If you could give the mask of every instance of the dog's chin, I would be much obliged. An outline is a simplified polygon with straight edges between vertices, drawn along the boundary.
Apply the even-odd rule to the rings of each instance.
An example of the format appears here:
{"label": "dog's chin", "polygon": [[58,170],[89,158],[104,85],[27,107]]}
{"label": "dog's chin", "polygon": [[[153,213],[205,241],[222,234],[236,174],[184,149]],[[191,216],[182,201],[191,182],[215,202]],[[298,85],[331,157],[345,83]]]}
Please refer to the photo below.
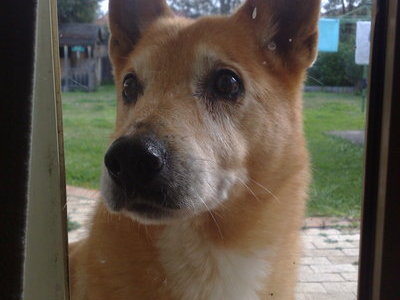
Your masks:
{"label": "dog's chin", "polygon": [[165,207],[160,205],[154,204],[142,198],[136,199],[129,199],[129,201],[125,201],[123,205],[117,204],[113,198],[105,198],[103,195],[106,206],[111,213],[115,213],[124,215],[141,223],[146,224],[162,224],[169,223],[174,220],[184,217],[184,209],[177,208],[173,208]]}
{"label": "dog's chin", "polygon": [[166,224],[178,219],[183,218],[188,215],[188,211],[183,207],[181,208],[178,204],[174,205],[171,204],[167,205],[161,205],[162,201],[155,201],[155,199],[148,199],[138,194],[127,197],[124,191],[111,181],[108,176],[103,176],[101,192],[103,200],[106,206],[111,213],[121,214],[139,222],[145,224]]}
{"label": "dog's chin", "polygon": [[[107,173],[103,173],[102,179],[101,190],[102,197],[110,212],[122,214],[139,222],[145,224],[166,224],[178,221],[184,219],[189,219],[209,212],[215,209],[228,199],[230,192],[235,184],[234,176],[225,176],[223,180],[219,180],[220,184],[215,189],[211,188],[202,193],[197,189],[194,193],[179,191],[169,191],[169,195],[180,195],[169,198],[162,194],[140,193],[140,192],[128,197],[124,191],[117,185],[113,182]],[[210,193],[212,190],[215,194]],[[150,194],[149,198],[146,194]]]}
{"label": "dog's chin", "polygon": [[112,213],[118,213],[126,216],[141,223],[146,224],[164,224],[169,223],[184,216],[184,209],[167,207],[162,205],[155,204],[151,201],[140,197],[135,197],[128,199],[122,196],[124,198],[121,202],[121,196],[116,200],[115,195],[107,197],[103,195],[104,201],[108,209]]}
{"label": "dog's chin", "polygon": [[208,213],[218,206],[210,204],[206,207],[203,201],[198,199],[198,201],[182,201],[180,206],[172,208],[152,203],[152,202],[140,197],[136,198],[132,198],[128,201],[125,200],[122,205],[116,203],[121,203],[121,199],[116,199],[114,195],[110,197],[106,197],[102,196],[108,210],[112,213],[121,214],[130,218],[144,225],[166,225],[184,220],[187,220],[200,215],[204,213]]}
{"label": "dog's chin", "polygon": [[124,215],[140,223],[147,225],[159,225],[168,224],[182,218],[182,215],[179,210],[173,210],[166,208],[158,207],[151,205],[142,204],[132,205],[131,209],[122,209],[121,212]]}
{"label": "dog's chin", "polygon": [[154,204],[150,202],[146,202],[141,197],[139,201],[130,201],[129,204],[122,206],[118,206],[112,201],[108,201],[111,199],[104,199],[107,207],[110,212],[124,215],[144,225],[166,225],[197,217],[205,213],[208,214],[218,207],[217,203],[205,205],[203,201],[198,199],[190,204],[186,203],[190,203],[185,201],[186,204],[182,204],[179,208],[171,208]]}

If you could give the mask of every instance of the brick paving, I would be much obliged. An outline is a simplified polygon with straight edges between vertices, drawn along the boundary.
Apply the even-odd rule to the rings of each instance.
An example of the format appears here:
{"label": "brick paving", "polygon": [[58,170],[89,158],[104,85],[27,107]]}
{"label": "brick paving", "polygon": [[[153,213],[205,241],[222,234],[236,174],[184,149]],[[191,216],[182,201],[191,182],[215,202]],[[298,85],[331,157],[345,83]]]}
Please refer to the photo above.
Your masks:
{"label": "brick paving", "polygon": [[[297,289],[296,300],[355,300],[357,291],[358,256],[360,235],[357,223],[347,220],[332,218],[308,218],[305,222],[302,232],[304,248],[301,262],[299,278]],[[77,229],[69,232],[69,241],[75,241],[85,237],[87,224],[99,193],[97,191],[78,188],[67,186],[67,199],[69,219],[82,225]]]}
{"label": "brick paving", "polygon": [[359,237],[359,229],[331,228],[305,228],[302,232],[304,244],[304,248],[300,271],[299,281],[297,289],[297,300],[307,299],[308,300],[318,300],[339,299],[344,300],[349,299],[356,300],[357,286],[358,258]]}

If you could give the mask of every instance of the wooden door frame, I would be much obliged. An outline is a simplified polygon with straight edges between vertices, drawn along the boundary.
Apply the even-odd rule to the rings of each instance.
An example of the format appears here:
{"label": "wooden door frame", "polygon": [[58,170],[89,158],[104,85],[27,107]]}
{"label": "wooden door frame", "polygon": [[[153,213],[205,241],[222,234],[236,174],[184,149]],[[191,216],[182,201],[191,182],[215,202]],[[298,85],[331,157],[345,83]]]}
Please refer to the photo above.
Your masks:
{"label": "wooden door frame", "polygon": [[369,100],[365,164],[364,191],[362,218],[358,296],[359,300],[373,299],[396,300],[400,299],[400,145],[400,7],[399,0],[379,0],[375,3],[373,20],[374,24],[372,57],[370,65],[369,88]]}
{"label": "wooden door frame", "polygon": [[[400,121],[395,119],[400,117],[400,8],[399,0],[376,0],[374,12],[373,51],[370,67],[368,120],[367,128],[365,180],[362,225],[358,300],[399,299],[400,291],[399,272],[400,266]],[[26,164],[29,126],[25,125],[30,122],[29,107],[30,103],[29,92],[33,75],[29,66],[29,42],[32,38],[32,28],[28,27],[27,18],[32,19],[31,11],[35,10],[36,1],[5,0],[5,5],[15,11],[9,15],[14,19],[3,18],[1,28],[9,32],[21,28],[15,35],[2,35],[3,39],[7,36],[14,36],[18,41],[12,44],[12,38],[6,43],[1,43],[0,48],[3,53],[13,53],[13,57],[7,61],[15,68],[19,62],[29,67],[18,77],[9,72],[0,83],[4,91],[3,96],[8,96],[13,102],[8,103],[4,100],[0,103],[2,119],[1,140],[11,143],[1,147],[2,157],[13,158],[16,162],[2,161],[2,172],[7,171],[7,176],[14,183],[6,189],[0,189],[0,197],[7,200],[1,203],[1,229],[10,239],[6,247],[0,247],[1,254],[0,264],[7,269],[2,269],[5,275],[1,277],[1,299],[19,299],[18,291],[22,283],[22,262],[25,256],[21,251],[24,222],[18,216],[25,215],[25,210],[27,175],[23,168]],[[12,145],[15,141],[23,151],[17,153]],[[9,126],[20,119],[26,124],[20,126]],[[65,269],[66,257],[61,254],[61,268]],[[12,91],[12,86],[26,86],[24,90]],[[66,279],[59,279],[58,285],[67,286]],[[20,51],[16,50],[17,45],[27,45]],[[60,246],[66,251],[65,239]],[[12,117],[15,111],[19,111],[18,117]],[[55,3],[54,0],[43,0],[44,2]],[[64,297],[68,299],[67,292],[63,291]],[[22,5],[28,14],[23,13]],[[60,199],[63,193],[61,186]],[[20,43],[25,39],[28,43]],[[48,289],[56,289],[53,285]],[[57,153],[63,153],[60,148]]]}

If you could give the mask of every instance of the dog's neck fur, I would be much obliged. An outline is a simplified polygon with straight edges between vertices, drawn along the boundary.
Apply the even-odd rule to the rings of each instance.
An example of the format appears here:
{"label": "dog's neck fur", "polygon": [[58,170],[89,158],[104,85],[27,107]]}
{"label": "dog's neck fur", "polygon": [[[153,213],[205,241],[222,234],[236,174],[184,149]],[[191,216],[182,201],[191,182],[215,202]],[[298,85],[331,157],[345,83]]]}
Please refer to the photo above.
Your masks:
{"label": "dog's neck fur", "polygon": [[[87,268],[88,273],[97,275],[77,280],[73,277],[73,299],[200,299],[292,299],[294,286],[290,283],[296,281],[296,268],[298,256],[298,231],[301,225],[303,214],[304,183],[300,182],[307,172],[307,168],[302,167],[288,172],[285,184],[278,187],[269,183],[268,187],[274,192],[274,197],[257,185],[248,184],[249,190],[241,193],[235,193],[238,198],[232,198],[218,209],[190,218],[165,225],[143,225],[124,215],[110,213],[102,201],[97,208],[89,236],[75,251],[87,251],[85,255],[72,255],[71,267],[81,266]],[[87,291],[88,296],[80,298],[77,293]],[[259,183],[265,185],[266,183],[257,178]],[[72,269],[71,274],[79,272]]]}
{"label": "dog's neck fur", "polygon": [[[260,198],[250,192],[245,192],[236,199],[230,199],[229,208],[222,209],[207,213],[195,219],[168,225],[160,235],[156,243],[160,256],[160,260],[166,275],[168,288],[172,293],[174,299],[267,299],[275,294],[276,299],[289,299],[284,296],[280,298],[282,291],[269,290],[270,275],[279,265],[274,258],[278,252],[283,252],[290,248],[297,249],[297,239],[292,239],[293,245],[286,245],[283,237],[288,236],[285,231],[296,232],[300,226],[302,214],[293,213],[293,218],[289,220],[280,218],[282,206],[278,197],[286,201],[286,209],[299,212],[303,209],[298,203],[298,199],[290,198],[285,194],[297,188],[291,185],[296,185],[297,174],[274,195],[264,195],[258,190]],[[274,234],[274,229],[284,233],[278,236]],[[287,277],[296,276],[295,271]],[[251,190],[258,191],[255,187],[251,185]],[[297,263],[293,257],[293,266]],[[244,202],[249,207],[242,207]]]}
{"label": "dog's neck fur", "polygon": [[[268,290],[266,286],[270,274],[277,266],[273,259],[283,246],[296,248],[296,245],[282,245],[281,236],[272,237],[275,229],[282,231],[293,231],[293,227],[299,227],[299,219],[284,220],[277,218],[281,213],[282,205],[274,198],[260,200],[249,193],[241,196],[237,201],[238,205],[233,200],[228,210],[222,211],[214,211],[213,215],[206,213],[195,218],[161,226],[141,225],[127,217],[113,214],[104,219],[104,228],[97,228],[98,231],[108,231],[111,236],[108,241],[122,248],[131,249],[131,261],[121,262],[126,265],[140,263],[139,274],[131,274],[136,277],[147,276],[148,269],[158,270],[154,277],[155,289],[161,289],[160,293],[170,294],[172,299],[260,299],[260,292]],[[146,263],[134,261],[137,257],[134,252],[147,253]],[[296,199],[288,199],[286,203],[296,211]],[[102,209],[97,211],[101,214],[109,214],[106,208],[101,204]],[[265,231],[258,228],[264,228],[264,222],[269,222],[270,226]],[[247,201],[248,209],[243,209],[242,202]],[[110,259],[121,260],[121,255],[117,255]],[[284,196],[286,188],[276,196]],[[243,218],[236,218],[239,214]]]}
{"label": "dog's neck fur", "polygon": [[265,251],[260,249],[252,251],[241,251],[237,249],[229,249],[216,244],[205,236],[204,232],[196,230],[195,226],[189,222],[172,224],[166,227],[157,242],[157,246],[160,252],[160,260],[166,274],[168,288],[176,299],[250,299],[259,299],[257,292],[263,290],[269,270],[269,265],[266,260],[272,254],[272,250]]}

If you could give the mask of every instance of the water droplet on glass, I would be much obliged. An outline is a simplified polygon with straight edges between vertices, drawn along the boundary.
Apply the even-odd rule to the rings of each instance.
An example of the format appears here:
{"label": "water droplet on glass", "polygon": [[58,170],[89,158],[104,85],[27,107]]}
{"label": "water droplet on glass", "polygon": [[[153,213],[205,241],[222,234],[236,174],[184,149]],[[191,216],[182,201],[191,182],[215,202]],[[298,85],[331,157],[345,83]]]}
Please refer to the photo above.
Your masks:
{"label": "water droplet on glass", "polygon": [[268,44],[268,48],[271,52],[272,51],[276,50],[277,46],[275,42],[274,43],[273,41]]}
{"label": "water droplet on glass", "polygon": [[257,8],[256,6],[253,10],[252,15],[252,19],[256,19],[257,15]]}

